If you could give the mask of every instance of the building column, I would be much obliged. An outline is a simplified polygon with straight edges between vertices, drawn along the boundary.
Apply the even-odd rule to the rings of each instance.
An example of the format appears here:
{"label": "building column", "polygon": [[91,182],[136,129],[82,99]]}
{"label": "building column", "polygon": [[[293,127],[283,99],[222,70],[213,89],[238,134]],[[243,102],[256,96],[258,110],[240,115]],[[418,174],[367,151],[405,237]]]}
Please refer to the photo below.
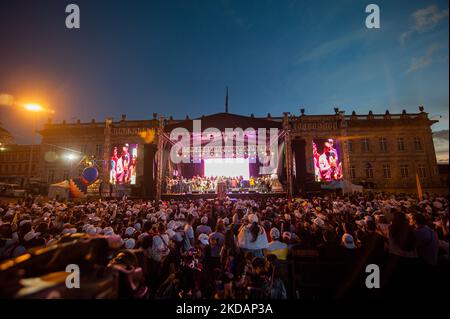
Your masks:
{"label": "building column", "polygon": [[158,136],[157,159],[157,165],[156,186],[156,199],[158,202],[161,198],[161,196],[163,177],[163,165],[164,140],[163,136],[164,132],[164,117],[160,116],[159,122],[158,133],[157,138]]}
{"label": "building column", "polygon": [[105,122],[104,137],[103,159],[104,163],[101,174],[101,178],[102,182],[103,183],[109,186],[110,181],[109,180],[109,174],[110,164],[109,159],[110,161],[111,142],[112,122],[112,118],[107,118]]}
{"label": "building column", "polygon": [[293,163],[292,158],[291,132],[289,120],[289,112],[284,112],[283,123],[283,128],[285,132],[285,161],[287,181],[287,193],[289,198],[292,198],[293,193],[292,176]]}

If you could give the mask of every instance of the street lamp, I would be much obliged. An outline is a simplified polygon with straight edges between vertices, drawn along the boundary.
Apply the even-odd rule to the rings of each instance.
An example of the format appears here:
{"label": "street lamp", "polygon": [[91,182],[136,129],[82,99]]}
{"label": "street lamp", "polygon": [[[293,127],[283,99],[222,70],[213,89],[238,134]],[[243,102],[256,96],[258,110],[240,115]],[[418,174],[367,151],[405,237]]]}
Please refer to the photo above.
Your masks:
{"label": "street lamp", "polygon": [[36,114],[45,112],[48,113],[53,113],[53,111],[49,110],[46,109],[39,104],[33,103],[29,103],[27,104],[23,104],[24,109],[29,112],[33,113],[33,117],[32,136],[32,143],[30,147],[30,155],[28,168],[27,181],[27,186],[29,187],[31,177],[31,173],[33,154],[33,149],[35,141],[36,122],[37,118]]}

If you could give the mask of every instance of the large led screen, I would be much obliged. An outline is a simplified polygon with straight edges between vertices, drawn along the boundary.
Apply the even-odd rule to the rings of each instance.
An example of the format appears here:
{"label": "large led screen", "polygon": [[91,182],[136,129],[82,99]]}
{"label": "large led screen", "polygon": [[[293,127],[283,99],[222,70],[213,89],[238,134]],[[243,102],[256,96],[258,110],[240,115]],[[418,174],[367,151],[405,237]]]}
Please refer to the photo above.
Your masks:
{"label": "large led screen", "polygon": [[138,144],[125,144],[121,146],[114,146],[112,152],[110,162],[110,184],[127,184],[132,185],[136,184],[136,174],[137,154]]}
{"label": "large led screen", "polygon": [[331,138],[328,139],[317,139],[313,140],[313,156],[314,162],[315,180],[319,182],[323,182],[328,183],[334,181],[343,179],[342,173],[341,156],[339,143],[335,140]]}
{"label": "large led screen", "polygon": [[233,177],[238,177],[242,176],[244,180],[249,180],[249,162],[248,158],[211,158],[204,160],[204,175],[208,177],[216,176]]}

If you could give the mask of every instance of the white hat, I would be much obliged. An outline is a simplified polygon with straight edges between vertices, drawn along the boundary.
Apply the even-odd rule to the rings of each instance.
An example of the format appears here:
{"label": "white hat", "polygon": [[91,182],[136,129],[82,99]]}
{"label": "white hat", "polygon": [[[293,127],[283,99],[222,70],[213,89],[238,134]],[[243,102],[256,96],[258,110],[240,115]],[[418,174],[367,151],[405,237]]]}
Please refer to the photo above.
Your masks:
{"label": "white hat", "polygon": [[19,226],[22,226],[27,223],[31,223],[31,220],[22,220],[21,222],[20,220]]}
{"label": "white hat", "polygon": [[75,228],[66,228],[62,230],[62,234],[64,235],[65,234],[73,234],[77,232],[77,229]]}
{"label": "white hat", "polygon": [[272,239],[277,240],[275,239],[279,239],[280,235],[280,231],[276,228],[272,228],[270,231],[270,235]]}
{"label": "white hat", "polygon": [[256,214],[249,214],[248,216],[248,220],[250,223],[254,223],[254,222],[258,223],[258,218]]}
{"label": "white hat", "polygon": [[111,227],[106,227],[103,229],[103,233],[105,236],[109,236],[114,234],[113,228]]}
{"label": "white hat", "polygon": [[167,228],[172,230],[173,229],[175,228],[175,222],[174,220],[170,220],[168,224],[167,223]]}
{"label": "white hat", "polygon": [[223,223],[226,225],[230,224],[229,223],[229,219],[230,218],[227,217],[223,218]]}
{"label": "white hat", "polygon": [[167,233],[170,239],[172,239],[175,235],[176,234],[174,230],[173,232],[173,230],[169,228],[166,233]]}
{"label": "white hat", "polygon": [[36,232],[33,230],[30,231],[24,235],[24,239],[25,241],[29,241],[35,238],[40,235],[40,232]]}
{"label": "white hat", "polygon": [[128,236],[132,236],[136,230],[134,229],[136,228],[131,227],[127,227],[125,231],[125,234]]}
{"label": "white hat", "polygon": [[349,234],[347,233],[342,236],[342,243],[346,248],[350,249],[354,249],[356,248],[353,237]]}
{"label": "white hat", "polygon": [[131,238],[127,239],[126,238],[124,245],[125,243],[125,248],[128,249],[133,249],[135,246],[135,240]]}
{"label": "white hat", "polygon": [[90,235],[95,235],[97,232],[96,227],[92,226],[93,225],[89,225],[86,230],[86,233]]}
{"label": "white hat", "polygon": [[207,235],[203,233],[198,236],[198,240],[199,240],[201,244],[206,245],[210,244],[209,243],[209,239],[208,235]]}
{"label": "white hat", "polygon": [[200,224],[206,225],[208,222],[208,217],[207,216],[203,216],[200,221],[202,223]]}

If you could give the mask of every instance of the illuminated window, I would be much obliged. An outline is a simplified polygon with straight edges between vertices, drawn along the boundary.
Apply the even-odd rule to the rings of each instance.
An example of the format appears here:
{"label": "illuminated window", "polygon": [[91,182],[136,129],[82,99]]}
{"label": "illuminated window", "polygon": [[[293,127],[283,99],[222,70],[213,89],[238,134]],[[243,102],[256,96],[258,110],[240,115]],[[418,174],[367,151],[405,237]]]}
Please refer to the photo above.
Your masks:
{"label": "illuminated window", "polygon": [[355,179],[356,177],[356,169],[355,165],[351,165],[350,168],[350,173],[351,179]]}
{"label": "illuminated window", "polygon": [[408,165],[403,164],[401,165],[400,166],[400,173],[402,178],[408,178],[409,176]]}
{"label": "illuminated window", "polygon": [[423,179],[427,177],[426,166],[422,164],[420,165],[418,165],[418,173],[420,178]]}
{"label": "illuminated window", "polygon": [[54,181],[55,171],[53,169],[49,169],[51,170],[48,170],[48,181],[49,183],[53,183]]}
{"label": "illuminated window", "polygon": [[414,146],[416,151],[421,150],[422,150],[422,148],[421,141],[419,137],[415,137],[414,140]]}
{"label": "illuminated window", "polygon": [[348,143],[348,149],[349,153],[352,153],[353,151],[353,144],[351,140],[349,140]]}
{"label": "illuminated window", "polygon": [[384,164],[383,167],[383,175],[385,179],[390,179],[391,177],[391,169],[389,164]]}
{"label": "illuminated window", "polygon": [[387,142],[386,138],[382,137],[379,139],[379,143],[380,151],[382,152],[386,152],[387,150]]}
{"label": "illuminated window", "polygon": [[96,155],[100,156],[103,155],[103,145],[101,144],[97,144],[96,147]]}
{"label": "illuminated window", "polygon": [[404,139],[405,138],[397,138],[397,146],[399,151],[403,151],[405,150]]}
{"label": "illuminated window", "polygon": [[366,178],[373,178],[373,168],[371,163],[366,163],[365,168]]}
{"label": "illuminated window", "polygon": [[363,152],[369,152],[370,150],[370,144],[368,139],[363,139],[362,142],[362,148]]}

